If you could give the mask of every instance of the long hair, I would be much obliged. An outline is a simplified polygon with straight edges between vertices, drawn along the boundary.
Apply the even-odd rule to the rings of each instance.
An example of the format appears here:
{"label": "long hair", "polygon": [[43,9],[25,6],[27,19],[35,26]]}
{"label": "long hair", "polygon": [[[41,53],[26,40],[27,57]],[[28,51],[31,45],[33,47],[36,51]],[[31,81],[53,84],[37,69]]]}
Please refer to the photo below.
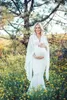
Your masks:
{"label": "long hair", "polygon": [[44,35],[44,29],[41,23],[39,22],[37,22],[34,26],[34,30],[36,34],[36,31],[35,30],[37,25],[39,25],[41,30],[41,35]]}

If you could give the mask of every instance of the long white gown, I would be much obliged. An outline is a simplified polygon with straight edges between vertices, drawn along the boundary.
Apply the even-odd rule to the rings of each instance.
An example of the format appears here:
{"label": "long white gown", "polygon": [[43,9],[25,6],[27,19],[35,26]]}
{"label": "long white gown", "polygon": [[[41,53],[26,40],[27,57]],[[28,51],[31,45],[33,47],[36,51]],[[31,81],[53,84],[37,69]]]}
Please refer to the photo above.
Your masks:
{"label": "long white gown", "polygon": [[[42,86],[45,90],[46,88],[45,83],[43,77],[45,71],[46,75],[46,79],[49,80],[49,71],[50,59],[49,46],[46,36],[44,35],[41,36],[40,41],[39,40],[36,35],[35,33],[30,36],[27,48],[26,58],[25,63],[25,68],[27,77],[30,82],[31,82],[29,88],[28,89],[28,93],[31,89],[32,91],[32,87],[33,88],[37,89],[39,87],[37,86]],[[37,59],[33,57],[34,52],[37,56],[44,56],[44,58],[42,59]],[[38,47],[38,43],[39,45],[40,43],[44,43],[46,45],[47,49],[45,48]]]}

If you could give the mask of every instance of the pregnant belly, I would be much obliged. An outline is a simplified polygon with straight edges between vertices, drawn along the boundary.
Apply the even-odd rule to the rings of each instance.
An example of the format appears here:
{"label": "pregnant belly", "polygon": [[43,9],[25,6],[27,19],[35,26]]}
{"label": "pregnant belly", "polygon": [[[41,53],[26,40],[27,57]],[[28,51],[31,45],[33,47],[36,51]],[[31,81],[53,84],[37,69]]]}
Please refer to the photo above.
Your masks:
{"label": "pregnant belly", "polygon": [[34,52],[36,56],[40,56],[44,57],[46,52],[45,48],[43,48],[36,46],[34,50]]}

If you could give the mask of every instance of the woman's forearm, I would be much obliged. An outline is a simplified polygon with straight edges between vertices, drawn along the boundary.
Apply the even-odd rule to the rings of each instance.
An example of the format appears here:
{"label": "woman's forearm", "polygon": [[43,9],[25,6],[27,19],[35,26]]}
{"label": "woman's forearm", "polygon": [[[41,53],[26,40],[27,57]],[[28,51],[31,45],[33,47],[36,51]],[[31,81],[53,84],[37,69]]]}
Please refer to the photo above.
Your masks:
{"label": "woman's forearm", "polygon": [[34,55],[34,58],[39,59],[43,59],[45,57],[41,56],[36,56],[34,53],[33,57]]}
{"label": "woman's forearm", "polygon": [[39,56],[34,58],[38,59],[43,59],[45,57]]}

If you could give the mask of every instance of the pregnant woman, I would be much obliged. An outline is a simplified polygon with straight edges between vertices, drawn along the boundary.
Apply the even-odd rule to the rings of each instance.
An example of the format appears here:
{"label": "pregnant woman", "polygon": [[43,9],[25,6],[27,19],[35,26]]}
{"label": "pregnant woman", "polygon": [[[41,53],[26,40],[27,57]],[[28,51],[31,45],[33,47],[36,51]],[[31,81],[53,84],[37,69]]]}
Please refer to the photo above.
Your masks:
{"label": "pregnant woman", "polygon": [[37,89],[39,85],[40,86],[42,86],[45,90],[46,88],[45,83],[43,77],[45,71],[46,77],[46,79],[49,80],[49,72],[50,58],[49,46],[46,36],[44,35],[42,27],[40,23],[36,23],[35,27],[34,25],[34,31],[36,32],[31,35],[30,36],[27,48],[26,58],[25,63],[25,68],[27,77],[30,82],[30,85],[28,89],[28,92],[32,89],[34,88]]}

